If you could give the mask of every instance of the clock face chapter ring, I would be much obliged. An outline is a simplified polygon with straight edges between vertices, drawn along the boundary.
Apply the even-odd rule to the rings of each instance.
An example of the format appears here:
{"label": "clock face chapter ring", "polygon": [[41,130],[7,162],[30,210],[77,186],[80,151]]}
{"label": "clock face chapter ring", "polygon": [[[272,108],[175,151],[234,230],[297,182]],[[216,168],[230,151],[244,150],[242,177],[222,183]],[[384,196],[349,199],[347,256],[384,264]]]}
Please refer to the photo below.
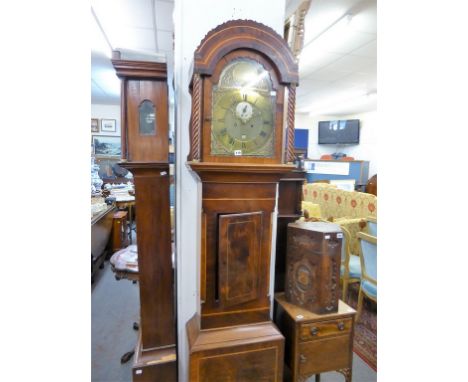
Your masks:
{"label": "clock face chapter ring", "polygon": [[213,86],[212,97],[211,155],[236,155],[266,157],[273,157],[275,121],[276,92],[273,87],[269,72],[258,62],[249,58],[240,57],[232,61],[222,70],[218,84]]}
{"label": "clock face chapter ring", "polygon": [[245,101],[242,101],[237,104],[236,109],[236,115],[244,124],[250,120],[252,116],[253,112],[253,109],[251,104]]}

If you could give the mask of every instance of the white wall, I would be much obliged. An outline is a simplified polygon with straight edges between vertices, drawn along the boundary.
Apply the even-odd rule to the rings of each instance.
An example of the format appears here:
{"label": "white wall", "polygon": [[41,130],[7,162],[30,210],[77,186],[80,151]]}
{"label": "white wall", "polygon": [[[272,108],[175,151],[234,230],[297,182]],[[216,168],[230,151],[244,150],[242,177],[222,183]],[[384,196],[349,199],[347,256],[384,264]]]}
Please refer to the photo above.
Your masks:
{"label": "white wall", "polygon": [[120,109],[120,105],[113,105],[95,104],[91,104],[91,118],[99,118],[99,126],[101,123],[101,119],[115,119],[117,128],[115,133],[105,132],[101,132],[101,126],[98,133],[90,133],[93,135],[109,135],[120,136],[121,128],[120,117],[121,119]]}
{"label": "white wall", "polygon": [[198,286],[198,260],[200,252],[200,199],[201,195],[198,183],[185,165],[189,149],[189,122],[191,107],[191,98],[188,92],[190,77],[189,71],[195,49],[206,34],[212,29],[223,22],[233,19],[251,19],[262,23],[271,27],[282,35],[285,5],[285,0],[238,0],[234,2],[226,0],[213,1],[209,0],[175,0],[174,18],[175,30],[175,71],[174,69],[176,116],[176,216],[177,276],[177,286],[179,373],[179,381],[188,381],[188,346],[185,326],[187,321],[191,318],[198,308],[199,293]]}
{"label": "white wall", "polygon": [[[311,117],[307,114],[296,114],[295,125],[295,129],[309,129],[309,137],[308,154],[310,159],[319,159],[322,154],[330,154],[339,151],[353,157],[357,160],[369,160],[369,177],[377,173],[378,154],[377,145],[377,111],[372,111],[365,113],[341,116],[315,116]],[[336,119],[360,119],[360,143],[357,145],[318,145],[318,122],[325,120],[333,120]]]}

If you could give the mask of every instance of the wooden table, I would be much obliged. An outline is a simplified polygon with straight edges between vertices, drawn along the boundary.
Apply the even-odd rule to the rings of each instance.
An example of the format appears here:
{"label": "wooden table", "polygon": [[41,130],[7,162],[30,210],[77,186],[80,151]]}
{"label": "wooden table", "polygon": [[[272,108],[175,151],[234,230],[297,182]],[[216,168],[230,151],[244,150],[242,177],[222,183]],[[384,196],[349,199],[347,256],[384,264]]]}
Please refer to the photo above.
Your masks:
{"label": "wooden table", "polygon": [[356,311],[340,300],[338,309],[336,313],[318,315],[287,302],[283,293],[275,294],[275,323],[285,337],[285,362],[291,370],[291,381],[305,381],[314,374],[316,382],[320,382],[320,373],[332,371],[337,371],[344,375],[346,382],[352,382],[352,372],[354,323]]}
{"label": "wooden table", "polygon": [[94,282],[94,276],[98,268],[102,268],[105,258],[106,248],[111,235],[113,218],[113,214],[116,206],[110,205],[103,210],[93,215],[91,219],[91,281]]}

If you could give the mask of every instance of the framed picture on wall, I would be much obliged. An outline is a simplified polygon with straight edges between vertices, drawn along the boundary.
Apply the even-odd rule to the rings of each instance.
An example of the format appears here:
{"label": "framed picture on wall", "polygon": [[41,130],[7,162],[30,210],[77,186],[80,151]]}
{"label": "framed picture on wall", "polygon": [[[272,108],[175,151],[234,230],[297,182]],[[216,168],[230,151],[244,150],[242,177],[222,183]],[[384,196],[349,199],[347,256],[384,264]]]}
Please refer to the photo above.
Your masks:
{"label": "framed picture on wall", "polygon": [[91,132],[99,132],[99,119],[93,118],[91,118]]}
{"label": "framed picture on wall", "polygon": [[102,119],[101,122],[101,131],[104,132],[116,132],[116,120],[114,119]]}
{"label": "framed picture on wall", "polygon": [[92,135],[92,142],[94,149],[94,154],[97,156],[121,156],[121,140],[120,136],[114,136]]}

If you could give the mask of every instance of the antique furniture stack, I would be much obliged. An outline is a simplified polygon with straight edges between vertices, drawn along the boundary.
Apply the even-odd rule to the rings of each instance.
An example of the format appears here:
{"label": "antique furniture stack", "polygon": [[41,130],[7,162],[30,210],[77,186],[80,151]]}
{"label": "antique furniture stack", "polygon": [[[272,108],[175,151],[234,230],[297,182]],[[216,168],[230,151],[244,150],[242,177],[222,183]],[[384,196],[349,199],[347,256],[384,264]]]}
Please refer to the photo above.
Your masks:
{"label": "antique furniture stack", "polygon": [[113,63],[116,73],[121,80],[121,98],[122,152],[123,162],[119,164],[132,172],[134,179],[137,215],[135,220],[139,231],[137,236],[140,300],[140,331],[133,368],[133,381],[177,381],[176,333],[174,293],[174,275],[172,261],[169,191],[169,152],[167,65],[161,62],[137,61],[123,59],[119,52],[114,52]]}
{"label": "antique furniture stack", "polygon": [[355,311],[340,300],[340,270],[343,233],[338,225],[324,222],[297,222],[288,224],[286,274],[285,293],[276,294],[276,304],[275,321],[286,339],[285,360],[290,369],[292,381],[304,381],[312,375],[316,374],[316,381],[320,381],[320,373],[335,370],[343,374],[347,382],[351,382],[352,368],[352,356],[354,317]]}
{"label": "antique furniture stack", "polygon": [[190,381],[282,381],[284,338],[270,319],[270,261],[272,245],[272,223],[277,202],[277,190],[280,179],[293,170],[293,152],[295,89],[298,82],[297,64],[284,39],[269,27],[249,20],[235,20],[222,24],[208,33],[195,51],[191,85],[192,109],[190,129],[191,147],[187,164],[202,184],[200,292],[200,311],[187,324],[190,352],[189,369]]}

